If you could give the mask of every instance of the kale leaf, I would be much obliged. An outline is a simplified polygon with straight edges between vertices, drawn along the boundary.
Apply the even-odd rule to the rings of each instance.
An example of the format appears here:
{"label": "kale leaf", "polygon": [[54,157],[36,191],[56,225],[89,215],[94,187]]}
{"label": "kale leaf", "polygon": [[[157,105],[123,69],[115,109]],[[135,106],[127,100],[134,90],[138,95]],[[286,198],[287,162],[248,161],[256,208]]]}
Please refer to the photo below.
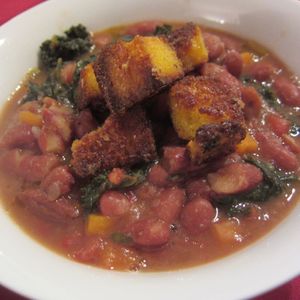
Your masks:
{"label": "kale leaf", "polygon": [[119,185],[115,185],[110,182],[108,178],[109,172],[106,171],[92,178],[90,182],[81,188],[81,196],[80,201],[82,205],[85,209],[89,210],[93,209],[93,208],[103,193],[108,190],[113,189],[125,188],[137,185],[141,183],[146,179],[146,175],[148,170],[148,166],[144,166],[139,168],[128,170],[126,176],[125,174],[123,181]]}
{"label": "kale leaf", "polygon": [[132,238],[124,233],[120,232],[115,232],[111,234],[111,239],[114,243],[121,244],[126,244],[124,245],[132,244],[133,241]]}
{"label": "kale leaf", "polygon": [[156,26],[155,30],[154,31],[154,35],[166,35],[170,34],[172,30],[172,26],[168,24],[164,24],[161,26]]}
{"label": "kale leaf", "polygon": [[298,177],[293,173],[289,173],[283,172],[276,168],[271,164],[264,161],[252,155],[248,155],[244,157],[245,161],[254,165],[260,169],[263,173],[263,181],[255,188],[249,192],[226,196],[219,199],[215,199],[218,204],[226,209],[228,215],[233,216],[234,214],[241,215],[248,213],[253,203],[257,203],[264,202],[275,196],[279,195],[285,188],[287,183],[298,180]]}
{"label": "kale leaf", "polygon": [[76,92],[80,76],[81,70],[89,63],[95,60],[95,56],[92,55],[84,59],[80,60],[76,63],[76,68],[73,76],[73,80],[71,84],[64,84],[61,80],[60,71],[63,66],[61,59],[55,68],[49,71],[46,80],[42,83],[38,84],[31,81],[28,82],[27,87],[27,92],[23,99],[22,98],[22,103],[30,101],[42,99],[42,98],[47,96],[55,99],[61,103],[74,106],[76,102]]}
{"label": "kale leaf", "polygon": [[86,29],[83,25],[80,24],[76,26],[73,26],[69,29],[65,31],[65,34],[60,36],[56,35],[49,39],[43,42],[40,47],[39,58],[40,63],[41,67],[47,69],[56,67],[59,60],[66,61],[75,59],[86,52],[89,51],[92,45],[90,35]]}

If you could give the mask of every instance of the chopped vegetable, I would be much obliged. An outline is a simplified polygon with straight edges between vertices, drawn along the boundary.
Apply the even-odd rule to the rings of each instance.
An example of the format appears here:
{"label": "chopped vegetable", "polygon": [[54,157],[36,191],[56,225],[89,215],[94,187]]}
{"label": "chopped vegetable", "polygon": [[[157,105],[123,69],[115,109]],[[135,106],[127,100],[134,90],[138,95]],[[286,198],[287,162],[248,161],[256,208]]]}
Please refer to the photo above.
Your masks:
{"label": "chopped vegetable", "polygon": [[255,152],[257,150],[258,146],[256,140],[248,133],[247,133],[245,138],[237,145],[236,150],[239,154],[243,154]]}
{"label": "chopped vegetable", "polygon": [[60,36],[56,35],[50,39],[43,42],[40,47],[40,51],[39,56],[41,67],[47,69],[56,67],[59,60],[66,61],[72,60],[78,57],[88,51],[92,45],[90,39],[90,35],[84,26],[80,24],[76,26],[73,26],[65,32],[65,34]]}
{"label": "chopped vegetable", "polygon": [[41,127],[42,125],[42,117],[38,114],[28,111],[21,111],[19,114],[19,120],[23,123],[24,123],[28,124],[32,126]]}
{"label": "chopped vegetable", "polygon": [[261,169],[264,175],[264,181],[255,188],[249,192],[226,196],[219,199],[215,199],[219,205],[227,207],[227,213],[232,216],[236,213],[240,215],[242,211],[247,213],[247,208],[249,205],[244,203],[264,202],[275,196],[279,195],[284,189],[287,183],[297,180],[299,179],[295,174],[291,173],[287,173],[283,172],[276,168],[271,164],[263,161],[254,156],[249,155],[245,157],[245,161],[252,164]]}
{"label": "chopped vegetable", "polygon": [[245,52],[241,53],[241,54],[244,66],[245,65],[249,65],[253,60],[253,53],[249,52]]}
{"label": "chopped vegetable", "polygon": [[155,30],[154,31],[154,35],[166,35],[170,34],[172,30],[172,26],[168,24],[164,24],[161,26],[156,26]]}
{"label": "chopped vegetable", "polygon": [[213,228],[216,235],[221,242],[230,243],[238,241],[241,239],[239,232],[238,224],[234,221],[229,219],[230,220],[223,221],[216,223],[213,224]]}
{"label": "chopped vegetable", "polygon": [[132,243],[133,242],[132,238],[124,233],[120,232],[116,232],[111,235],[111,239],[114,243],[121,244],[125,244],[127,245]]}
{"label": "chopped vegetable", "polygon": [[112,226],[114,222],[112,221],[114,220],[109,217],[95,214],[91,214],[88,216],[87,223],[87,228],[86,230],[88,235],[99,234],[105,234]]}
{"label": "chopped vegetable", "polygon": [[93,178],[88,184],[81,188],[81,202],[84,208],[91,210],[96,203],[99,199],[102,194],[107,190],[114,188],[125,188],[137,185],[141,183],[146,179],[146,174],[149,166],[143,167],[131,170],[128,171],[123,180],[119,185],[115,185],[109,180],[108,176],[109,172],[105,172],[98,175]]}

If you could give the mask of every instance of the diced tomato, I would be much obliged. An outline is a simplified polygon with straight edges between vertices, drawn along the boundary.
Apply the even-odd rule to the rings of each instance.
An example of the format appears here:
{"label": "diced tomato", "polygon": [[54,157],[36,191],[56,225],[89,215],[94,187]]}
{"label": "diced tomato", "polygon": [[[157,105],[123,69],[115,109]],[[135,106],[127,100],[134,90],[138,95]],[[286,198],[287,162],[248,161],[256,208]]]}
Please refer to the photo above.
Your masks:
{"label": "diced tomato", "polygon": [[290,122],[279,115],[275,113],[270,113],[265,116],[266,122],[269,127],[274,133],[280,137],[283,135],[288,133],[290,128]]}
{"label": "diced tomato", "polygon": [[124,169],[118,168],[113,168],[111,172],[108,174],[108,178],[111,183],[115,185],[118,185],[122,183],[126,175],[126,171]]}

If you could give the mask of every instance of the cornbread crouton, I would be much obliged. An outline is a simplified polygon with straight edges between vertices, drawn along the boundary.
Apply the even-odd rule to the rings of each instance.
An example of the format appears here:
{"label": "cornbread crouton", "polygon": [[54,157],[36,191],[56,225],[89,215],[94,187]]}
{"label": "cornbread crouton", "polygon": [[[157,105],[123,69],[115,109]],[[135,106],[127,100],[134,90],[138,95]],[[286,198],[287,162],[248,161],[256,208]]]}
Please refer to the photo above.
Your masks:
{"label": "cornbread crouton", "polygon": [[143,37],[138,35],[130,42],[119,41],[114,44],[107,45],[99,55],[94,67],[97,80],[103,91],[104,97],[108,107],[112,113],[123,113],[130,107],[148,97],[160,91],[160,89],[177,79],[181,78],[184,75],[181,62],[177,56],[175,50],[169,45],[164,37],[152,36]]}
{"label": "cornbread crouton", "polygon": [[243,124],[244,122],[243,112],[240,103],[240,99],[233,97],[229,87],[212,78],[204,77],[187,76],[175,84],[170,91],[170,105],[171,115],[174,127],[180,138],[187,140],[190,140],[194,138],[198,129],[204,125],[217,124],[227,121],[234,121]]}
{"label": "cornbread crouton", "polygon": [[87,134],[80,139],[73,142],[72,149],[72,164],[75,171],[78,175],[84,177],[89,175],[93,175],[98,171],[119,167],[130,166],[143,161],[152,161],[156,156],[156,152],[155,145],[150,125],[142,109],[138,107],[128,110],[123,116],[113,115],[109,116],[101,127]]}
{"label": "cornbread crouton", "polygon": [[197,67],[201,64],[208,61],[208,52],[205,46],[203,38],[200,27],[192,23],[189,23],[184,26],[178,29],[173,31],[169,36],[169,42],[176,50],[177,55],[182,62],[184,71],[186,73],[191,71]]}
{"label": "cornbread crouton", "polygon": [[79,94],[78,101],[77,105],[79,109],[82,109],[88,106],[90,103],[94,101],[98,103],[102,103],[103,106],[105,106],[105,101],[104,101],[102,92],[98,84],[93,68],[92,64],[91,63],[87,65],[81,70],[79,84]]}
{"label": "cornbread crouton", "polygon": [[204,161],[207,161],[215,158],[221,155],[225,155],[235,151],[236,146],[241,140],[245,138],[246,132],[244,128],[241,123],[234,121],[225,121],[218,124],[211,124],[205,125],[201,127],[197,130],[196,135],[194,139],[188,143],[187,148],[190,154],[191,159],[199,164]]}

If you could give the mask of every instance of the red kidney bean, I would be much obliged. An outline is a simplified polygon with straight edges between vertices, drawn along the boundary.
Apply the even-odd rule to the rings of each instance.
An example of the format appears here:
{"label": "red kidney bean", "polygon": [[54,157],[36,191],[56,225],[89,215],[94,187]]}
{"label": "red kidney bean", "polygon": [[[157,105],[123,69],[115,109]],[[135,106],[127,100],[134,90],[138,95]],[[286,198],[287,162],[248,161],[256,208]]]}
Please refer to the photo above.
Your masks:
{"label": "red kidney bean", "polygon": [[0,147],[3,148],[7,148],[9,149],[17,147],[24,147],[29,148],[27,147],[28,145],[31,150],[32,146],[32,145],[36,143],[36,138],[32,131],[32,126],[27,124],[22,123],[8,129],[2,137],[0,141]]}
{"label": "red kidney bean", "polygon": [[24,155],[20,163],[18,170],[16,170],[17,174],[21,176],[26,180],[35,182],[37,181],[41,181],[45,176],[49,174],[49,172],[59,164],[59,161],[57,157],[53,154],[45,154],[41,155]]}
{"label": "red kidney bean", "polygon": [[275,113],[268,113],[265,118],[266,122],[269,127],[276,135],[280,137],[283,135],[288,133],[290,128],[290,122],[279,115]]}
{"label": "red kidney bean", "polygon": [[245,117],[249,120],[250,120],[254,117],[258,117],[260,114],[262,106],[262,101],[261,97],[257,91],[254,87],[242,86],[244,87],[241,88],[242,100],[245,104],[244,110],[245,114]]}
{"label": "red kidney bean", "polygon": [[94,262],[98,260],[100,258],[101,252],[104,249],[103,240],[97,236],[90,236],[92,237],[87,237],[82,247],[72,253],[72,257],[76,260],[82,262]]}
{"label": "red kidney bean", "polygon": [[23,191],[17,195],[17,200],[23,203],[30,210],[37,215],[44,217],[51,220],[64,221],[67,219],[75,218],[79,216],[81,212],[79,204],[75,201],[71,199],[66,197],[62,197],[56,200],[51,200],[45,192],[40,189],[36,188],[30,188],[32,189],[27,189]]}
{"label": "red kidney bean", "polygon": [[243,61],[241,56],[240,53],[235,50],[230,50],[225,54],[223,62],[226,68],[233,76],[238,77],[241,75],[243,67]]}
{"label": "red kidney bean", "polygon": [[65,143],[63,139],[59,134],[52,130],[46,127],[45,127],[41,129],[38,139],[38,143],[39,147],[43,154],[44,153],[52,153],[61,154],[65,152],[66,147]]}
{"label": "red kidney bean", "polygon": [[243,46],[241,41],[240,41],[235,38],[228,36],[223,35],[222,37],[221,35],[221,39],[224,44],[226,50],[234,50],[238,52],[241,52],[242,50],[242,46]]}
{"label": "red kidney bean", "polygon": [[245,163],[234,163],[227,165],[217,171],[218,172],[208,174],[208,182],[212,190],[216,193],[220,195],[227,195],[240,193],[248,191],[256,187],[263,179],[263,175],[260,169],[251,164]]}
{"label": "red kidney bean", "polygon": [[182,172],[186,170],[190,163],[189,157],[187,151],[185,147],[175,147],[168,146],[170,147],[164,147],[163,152],[163,157],[162,164],[166,171],[170,174],[174,174]]}
{"label": "red kidney bean", "polygon": [[260,81],[266,81],[270,79],[271,79],[272,75],[274,74],[275,70],[272,64],[268,62],[264,61],[260,61],[255,63],[254,63],[249,66],[248,73],[257,80]]}
{"label": "red kidney bean", "polygon": [[299,138],[294,138],[287,134],[281,135],[284,142],[293,153],[298,154],[300,153],[300,143]]}
{"label": "red kidney bean", "polygon": [[146,219],[138,221],[132,224],[131,234],[134,242],[140,246],[152,247],[156,246],[160,246],[167,243],[170,237],[170,230],[168,224],[162,220],[156,219]]}
{"label": "red kidney bean", "polygon": [[222,84],[225,85],[230,88],[232,95],[236,97],[240,97],[241,93],[240,89],[241,85],[240,81],[232,75],[223,67],[213,63],[205,63],[201,69],[201,75],[211,77],[218,81]]}
{"label": "red kidney bean", "polygon": [[64,65],[60,72],[60,76],[63,83],[67,84],[71,84],[73,80],[74,73],[76,68],[76,63],[74,62],[69,62],[65,64]]}
{"label": "red kidney bean", "polygon": [[129,211],[131,205],[130,201],[125,195],[120,192],[116,191],[107,191],[100,197],[99,204],[101,212],[103,215],[112,217],[115,216],[121,216],[125,214]]}
{"label": "red kidney bean", "polygon": [[209,200],[211,196],[211,190],[206,180],[204,179],[196,179],[192,181],[191,181],[187,184],[186,189],[187,196],[189,200],[192,200],[196,198],[201,197],[206,199]]}
{"label": "red kidney bean", "polygon": [[215,210],[212,205],[208,200],[207,200],[200,197],[186,204],[182,211],[181,216],[181,223],[188,232],[192,234],[199,234],[209,228],[214,218],[215,214]]}
{"label": "red kidney bean", "polygon": [[159,187],[163,187],[169,184],[169,175],[165,169],[160,165],[158,164],[154,164],[150,169],[147,177],[149,182]]}
{"label": "red kidney bean", "polygon": [[270,132],[266,130],[257,130],[255,133],[255,138],[259,145],[260,151],[264,158],[271,160],[273,160],[278,167],[283,169],[287,171],[296,171],[299,167],[299,162],[295,154],[290,151],[287,147],[283,145],[280,139]]}
{"label": "red kidney bean", "polygon": [[210,33],[204,32],[203,35],[205,45],[208,51],[209,59],[210,60],[214,60],[218,58],[224,51],[224,44],[220,38],[216,35]]}
{"label": "red kidney bean", "polygon": [[70,172],[67,166],[59,166],[55,168],[43,179],[41,183],[41,187],[46,193],[51,200],[55,200],[71,191],[71,187],[75,182],[74,178]]}
{"label": "red kidney bean", "polygon": [[168,223],[171,223],[175,221],[179,215],[184,203],[185,199],[185,191],[176,187],[172,187],[164,190],[162,192],[157,198],[153,200],[152,206],[158,218]]}
{"label": "red kidney bean", "polygon": [[300,89],[288,79],[284,77],[277,77],[274,82],[273,85],[274,88],[281,101],[285,104],[289,106],[300,106]]}
{"label": "red kidney bean", "polygon": [[74,121],[74,126],[75,136],[80,139],[82,137],[86,134],[97,128],[98,125],[91,112],[89,109],[86,109],[81,111]]}

